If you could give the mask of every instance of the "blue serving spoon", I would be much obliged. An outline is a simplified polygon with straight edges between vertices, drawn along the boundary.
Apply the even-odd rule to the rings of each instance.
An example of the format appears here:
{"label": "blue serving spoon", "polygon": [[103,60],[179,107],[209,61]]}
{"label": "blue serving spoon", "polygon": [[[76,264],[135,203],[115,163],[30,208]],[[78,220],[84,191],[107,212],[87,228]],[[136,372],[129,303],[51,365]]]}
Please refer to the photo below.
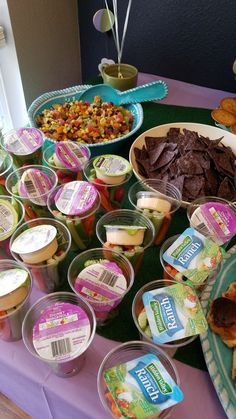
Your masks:
{"label": "blue serving spoon", "polygon": [[167,96],[168,90],[166,83],[163,81],[159,80],[154,82],[139,86],[138,87],[121,92],[115,89],[107,84],[101,84],[95,85],[89,88],[84,92],[80,95],[80,100],[84,101],[93,102],[96,95],[100,96],[103,102],[112,102],[117,105],[122,105],[131,104],[148,101],[157,100],[161,100]]}

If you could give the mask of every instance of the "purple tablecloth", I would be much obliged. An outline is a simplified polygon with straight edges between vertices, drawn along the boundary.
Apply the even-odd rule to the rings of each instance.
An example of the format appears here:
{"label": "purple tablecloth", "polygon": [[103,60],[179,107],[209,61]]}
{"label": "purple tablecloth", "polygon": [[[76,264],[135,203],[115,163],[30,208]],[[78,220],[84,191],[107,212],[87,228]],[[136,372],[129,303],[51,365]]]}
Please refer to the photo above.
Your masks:
{"label": "purple tablecloth", "polygon": [[[78,375],[71,378],[63,379],[54,375],[48,366],[28,353],[22,341],[14,343],[0,342],[0,391],[11,399],[35,419],[104,419],[108,418],[101,404],[97,392],[96,377],[100,363],[109,350],[119,344],[96,335],[92,345],[87,352],[86,362]],[[181,388],[184,393],[184,401],[175,408],[170,418],[183,419],[225,419],[226,417],[217,396],[208,373],[195,369],[177,361],[175,361],[181,380]],[[168,97],[161,102],[163,103],[187,106],[211,108],[217,107],[221,98],[228,96],[234,96],[234,94],[192,85],[158,76],[143,74],[139,74],[139,85],[159,79],[166,80],[169,90]],[[34,301],[42,295],[39,291],[34,289],[31,300]]]}
{"label": "purple tablecloth", "polygon": [[[96,384],[97,371],[102,360],[109,350],[116,346],[118,342],[111,342],[97,335],[87,353],[85,365],[78,375],[65,379],[55,376],[47,366],[39,360],[35,359],[26,351],[22,341],[9,344],[1,342],[0,347],[0,390],[36,419],[104,419],[108,418],[99,400]],[[225,419],[226,417],[213,387],[208,373],[195,369],[177,361],[175,361],[181,380],[181,388],[184,393],[184,401],[175,408],[169,418],[188,419]]]}

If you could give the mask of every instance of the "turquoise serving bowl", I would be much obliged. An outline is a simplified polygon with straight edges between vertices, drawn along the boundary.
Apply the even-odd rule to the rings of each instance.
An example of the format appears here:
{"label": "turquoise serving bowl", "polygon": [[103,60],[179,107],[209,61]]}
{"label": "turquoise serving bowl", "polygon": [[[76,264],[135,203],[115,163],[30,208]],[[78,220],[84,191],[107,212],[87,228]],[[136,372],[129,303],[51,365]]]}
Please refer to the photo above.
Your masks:
{"label": "turquoise serving bowl", "polygon": [[[72,87],[61,90],[54,91],[43,94],[33,101],[28,110],[28,115],[30,126],[37,127],[36,118],[44,109],[51,108],[53,104],[58,103],[63,103],[67,101],[79,100],[82,93],[92,86],[89,85],[80,85]],[[102,143],[92,144],[87,144],[91,152],[92,157],[103,154],[117,154],[121,149],[124,145],[124,142],[130,137],[141,127],[143,120],[143,111],[142,107],[139,103],[137,104],[125,105],[124,107],[128,109],[132,114],[134,119],[131,131],[119,138]],[[56,142],[55,141],[47,137],[44,144],[44,148]]]}

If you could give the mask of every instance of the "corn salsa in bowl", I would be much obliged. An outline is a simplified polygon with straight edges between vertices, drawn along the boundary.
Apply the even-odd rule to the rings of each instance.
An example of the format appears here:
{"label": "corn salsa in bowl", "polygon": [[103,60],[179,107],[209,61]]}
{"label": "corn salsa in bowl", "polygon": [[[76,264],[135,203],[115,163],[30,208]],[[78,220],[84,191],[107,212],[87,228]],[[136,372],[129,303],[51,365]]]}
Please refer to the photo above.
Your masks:
{"label": "corn salsa in bowl", "polygon": [[28,111],[30,125],[41,129],[49,142],[54,142],[68,140],[76,141],[82,143],[87,144],[90,149],[93,156],[106,152],[116,152],[124,145],[123,141],[134,134],[141,126],[143,121],[143,113],[142,106],[139,104],[120,106],[115,105],[110,102],[101,102],[100,98],[97,96],[92,104],[87,102],[80,101],[80,96],[89,86],[77,86],[66,89],[52,92],[42,95],[33,102]]}

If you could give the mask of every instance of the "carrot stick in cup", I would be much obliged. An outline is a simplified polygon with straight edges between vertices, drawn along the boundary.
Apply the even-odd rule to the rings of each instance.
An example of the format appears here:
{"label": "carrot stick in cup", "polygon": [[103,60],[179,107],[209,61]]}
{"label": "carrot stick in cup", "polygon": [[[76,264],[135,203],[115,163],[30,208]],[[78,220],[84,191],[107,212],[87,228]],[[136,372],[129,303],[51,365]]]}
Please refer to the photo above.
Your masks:
{"label": "carrot stick in cup", "polygon": [[110,210],[111,212],[113,208],[111,206],[109,202],[103,193],[104,192],[100,192],[101,202],[101,206],[106,210],[109,212]]}
{"label": "carrot stick in cup", "polygon": [[33,211],[29,204],[25,203],[23,203],[23,204],[25,208],[25,212],[27,216],[31,219],[37,218],[37,214]]}

